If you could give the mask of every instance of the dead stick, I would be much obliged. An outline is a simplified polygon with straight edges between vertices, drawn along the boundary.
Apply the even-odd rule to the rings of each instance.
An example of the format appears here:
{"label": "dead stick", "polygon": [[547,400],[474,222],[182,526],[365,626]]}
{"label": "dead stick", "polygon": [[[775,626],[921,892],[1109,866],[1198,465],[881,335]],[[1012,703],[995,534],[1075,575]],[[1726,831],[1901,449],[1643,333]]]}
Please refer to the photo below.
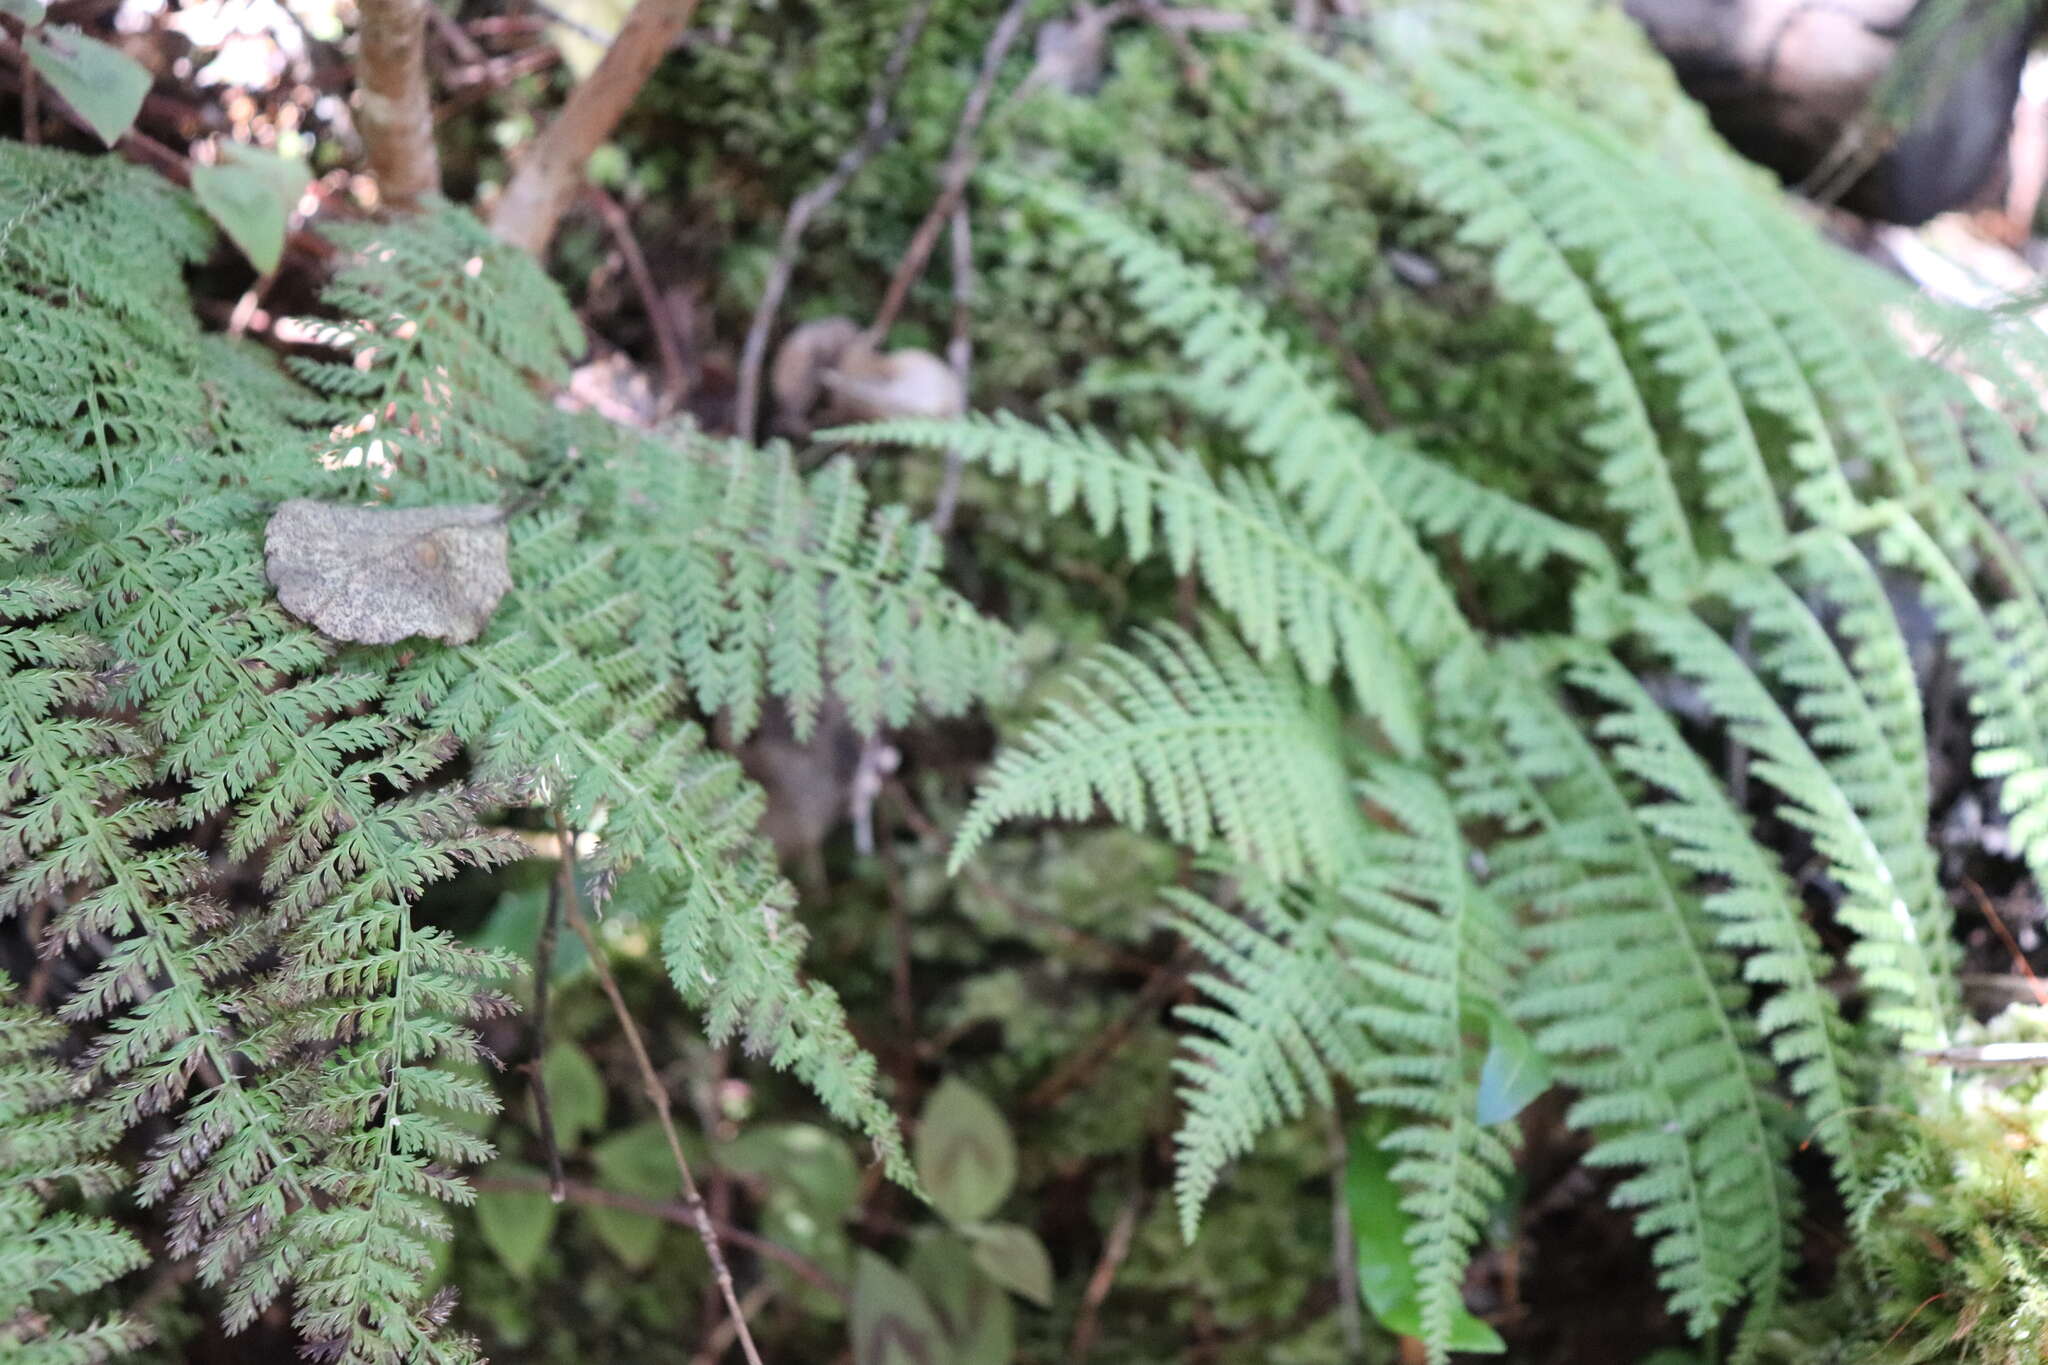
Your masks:
{"label": "dead stick", "polygon": [[561,1155],[545,1085],[544,1066],[546,1053],[550,981],[563,901],[571,866],[565,858],[550,883],[548,901],[535,949],[535,992],[532,1055],[528,1068],[537,1127],[549,1173],[549,1193],[552,1203],[563,1203],[565,1182]]}
{"label": "dead stick", "polygon": [[674,333],[673,325],[624,208],[607,192],[592,186],[586,193],[613,238],[641,300],[655,339],[664,377],[657,409],[664,415],[673,412],[686,396],[690,385],[680,343]]}
{"label": "dead stick", "polygon": [[876,317],[866,333],[871,343],[879,343],[895,320],[913,283],[920,277],[941,230],[960,201],[978,160],[975,138],[988,107],[1000,68],[1035,0],[1013,0],[992,32],[976,82],[962,109],[943,175],[941,193],[913,234],[910,245],[892,277]]}
{"label": "dead stick", "polygon": [[1143,1186],[1139,1184],[1122,1206],[1106,1240],[1102,1255],[1086,1286],[1069,1349],[1069,1365],[1084,1365],[1091,1350],[1097,1327],[1097,1315],[1111,1288],[1117,1273],[1130,1250],[1143,1198]]}
{"label": "dead stick", "polygon": [[[953,309],[952,326],[946,357],[956,376],[963,399],[970,391],[972,361],[971,308],[974,283],[971,227],[966,203],[955,204],[951,221]],[[934,529],[941,537],[948,531],[956,513],[964,462],[964,452],[956,446],[946,452],[944,469],[931,520]]]}
{"label": "dead stick", "polygon": [[[730,1223],[714,1220],[714,1226],[721,1239],[771,1261],[779,1262],[808,1283],[843,1302],[851,1297],[847,1286],[811,1260],[791,1248]],[[564,1186],[565,1202],[579,1206],[609,1208],[643,1215],[696,1230],[695,1214],[681,1201],[660,1201],[613,1191],[570,1179]],[[468,1182],[479,1192],[544,1192],[544,1178],[512,1175],[476,1175]]]}
{"label": "dead stick", "polygon": [[910,14],[872,92],[861,136],[846,151],[824,179],[794,199],[781,227],[776,254],[745,338],[737,380],[734,427],[741,440],[752,441],[757,430],[760,378],[767,354],[767,341],[791,277],[803,235],[813,217],[831,203],[872,156],[885,144],[894,131],[889,118],[890,106],[916,44],[932,11],[934,0],[924,0]]}
{"label": "dead stick", "polygon": [[654,70],[685,31],[699,0],[638,0],[597,66],[573,91],[560,112],[530,148],[491,212],[490,227],[494,235],[537,256],[544,252],[580,185],[588,159],[611,134]]}
{"label": "dead stick", "polygon": [[363,135],[370,170],[377,182],[381,201],[401,210],[413,208],[423,196],[439,192],[440,174],[425,66],[426,26],[430,0],[360,0],[357,123]]}
{"label": "dead stick", "polygon": [[682,1148],[672,1117],[670,1098],[648,1054],[638,1028],[617,987],[603,951],[584,918],[574,883],[574,835],[563,829],[564,906],[567,919],[583,943],[592,966],[632,1052],[648,1100],[652,1104],[682,1182],[684,1201],[706,1253],[719,1289],[736,1329],[736,1335],[748,1365],[763,1365],[750,1334],[718,1236]]}

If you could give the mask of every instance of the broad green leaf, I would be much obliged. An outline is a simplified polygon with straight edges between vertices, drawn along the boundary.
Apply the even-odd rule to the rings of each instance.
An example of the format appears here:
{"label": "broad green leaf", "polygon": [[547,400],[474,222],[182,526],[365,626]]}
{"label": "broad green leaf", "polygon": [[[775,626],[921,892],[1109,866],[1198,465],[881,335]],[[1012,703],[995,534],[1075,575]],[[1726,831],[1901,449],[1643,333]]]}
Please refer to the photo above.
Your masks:
{"label": "broad green leaf", "polygon": [[1489,1043],[1477,1087],[1476,1116],[1481,1125],[1508,1121],[1552,1085],[1552,1072],[1525,1031],[1496,1006],[1486,1009]]}
{"label": "broad green leaf", "polygon": [[67,26],[32,30],[23,42],[34,69],[68,102],[106,146],[112,147],[132,126],[152,82],[147,70],[120,50],[87,36],[75,28]]}
{"label": "broad green leaf", "polygon": [[863,1252],[858,1259],[852,1298],[853,1353],[855,1365],[931,1365],[948,1360],[947,1339],[931,1307],[917,1285],[873,1252]]}
{"label": "broad green leaf", "polygon": [[859,1165],[843,1138],[814,1124],[759,1124],[719,1150],[720,1163],[734,1172],[767,1181],[795,1193],[818,1218],[837,1222],[852,1212],[858,1197]]}
{"label": "broad green leaf", "polygon": [[[603,1188],[652,1200],[671,1200],[679,1191],[680,1181],[660,1123],[650,1120],[620,1132],[591,1151]],[[623,1210],[592,1206],[583,1210],[593,1228],[615,1254],[628,1268],[643,1269],[650,1264],[665,1227],[662,1219]]]}
{"label": "broad green leaf", "polygon": [[1015,1224],[999,1223],[974,1225],[960,1230],[972,1242],[974,1263],[998,1284],[1042,1307],[1050,1307],[1053,1284],[1053,1272],[1049,1254],[1038,1237],[1030,1229]]}
{"label": "broad green leaf", "polygon": [[[484,924],[468,939],[477,946],[506,950],[520,955],[531,966],[537,967],[536,949],[548,902],[548,886],[555,863],[532,859],[499,873],[500,883],[510,888],[498,900]],[[552,957],[551,981],[562,982],[588,969],[588,956],[578,936],[563,929],[557,936]]]}
{"label": "broad green leaf", "polygon": [[198,202],[258,270],[266,275],[275,270],[281,258],[288,220],[311,177],[303,162],[238,144],[222,144],[219,164],[192,166],[191,185]]}
{"label": "broad green leaf", "polygon": [[924,1291],[951,1343],[950,1365],[1009,1365],[1015,1354],[1015,1309],[1012,1296],[976,1267],[971,1251],[958,1234],[948,1230],[927,1229],[917,1240],[906,1268],[909,1277]]}
{"label": "broad green leaf", "polygon": [[[479,1193],[475,1205],[479,1231],[485,1243],[514,1276],[528,1279],[545,1251],[559,1216],[559,1207],[541,1190],[492,1190]],[[537,1176],[538,1172],[521,1165],[500,1162],[491,1167],[492,1174]]]}
{"label": "broad green leaf", "polygon": [[[1356,1242],[1360,1291],[1366,1307],[1384,1327],[1401,1336],[1420,1337],[1422,1331],[1412,1251],[1406,1238],[1412,1221],[1400,1205],[1400,1189],[1390,1174],[1397,1156],[1381,1147],[1380,1136],[1369,1123],[1357,1123],[1350,1130],[1345,1193]],[[1489,1325],[1460,1308],[1455,1316],[1447,1346],[1452,1350],[1490,1353],[1504,1352],[1505,1344]]]}
{"label": "broad green leaf", "polygon": [[603,1080],[596,1067],[579,1046],[565,1040],[550,1047],[542,1060],[541,1073],[557,1143],[562,1150],[578,1148],[585,1133],[603,1130],[607,1098]]}
{"label": "broad green leaf", "polygon": [[936,1087],[924,1106],[914,1146],[914,1159],[918,1175],[940,1213],[955,1223],[977,1222],[995,1211],[1012,1190],[1016,1174],[1016,1149],[1008,1125],[993,1104],[966,1083],[949,1078]]}

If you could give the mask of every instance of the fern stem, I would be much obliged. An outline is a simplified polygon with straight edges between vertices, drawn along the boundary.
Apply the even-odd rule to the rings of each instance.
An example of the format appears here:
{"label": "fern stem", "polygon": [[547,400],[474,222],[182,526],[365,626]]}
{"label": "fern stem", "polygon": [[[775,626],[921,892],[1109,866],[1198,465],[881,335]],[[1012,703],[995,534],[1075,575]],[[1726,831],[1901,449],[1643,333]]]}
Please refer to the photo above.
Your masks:
{"label": "fern stem", "polygon": [[576,884],[574,833],[558,814],[562,853],[558,875],[565,918],[582,942],[594,971],[627,1041],[641,1080],[643,1092],[653,1107],[681,1181],[685,1203],[698,1236],[703,1245],[736,1337],[749,1365],[763,1365],[747,1324],[747,1315],[738,1298],[718,1234],[696,1182],[674,1124],[669,1094],[650,1058],[635,1019],[616,985],[604,947],[596,940],[583,913]]}

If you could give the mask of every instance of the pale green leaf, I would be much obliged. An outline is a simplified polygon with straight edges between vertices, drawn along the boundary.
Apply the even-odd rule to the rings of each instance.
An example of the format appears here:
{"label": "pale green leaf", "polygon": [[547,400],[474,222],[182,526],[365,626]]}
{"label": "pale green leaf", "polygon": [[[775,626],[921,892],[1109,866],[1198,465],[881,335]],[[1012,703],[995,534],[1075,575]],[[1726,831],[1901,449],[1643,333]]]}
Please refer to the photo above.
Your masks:
{"label": "pale green leaf", "polygon": [[74,27],[36,29],[24,38],[24,46],[37,72],[62,96],[109,148],[131,128],[152,82],[147,70],[120,50],[87,36]]}
{"label": "pale green leaf", "polygon": [[997,1108],[975,1089],[951,1077],[936,1087],[922,1111],[913,1154],[919,1177],[939,1212],[956,1223],[973,1223],[991,1214],[1010,1193],[1016,1177],[1017,1162],[1014,1138]]}
{"label": "pale green leaf", "polygon": [[[532,1274],[546,1248],[558,1220],[559,1207],[544,1191],[536,1190],[489,1190],[477,1194],[476,1209],[479,1231],[485,1243],[512,1274],[524,1280]],[[520,1174],[538,1175],[529,1168],[501,1162],[491,1170],[494,1175]]]}
{"label": "pale green leaf", "polygon": [[311,177],[303,161],[233,143],[222,145],[219,164],[194,164],[191,177],[192,189],[200,204],[258,270],[267,276],[280,262],[288,220]]}
{"label": "pale green leaf", "polygon": [[863,1252],[858,1261],[853,1290],[853,1350],[855,1365],[928,1365],[948,1359],[946,1337],[933,1310],[915,1283],[874,1253]]}
{"label": "pale green leaf", "polygon": [[1053,1285],[1053,1270],[1049,1253],[1035,1233],[1023,1226],[1006,1223],[976,1225],[961,1230],[972,1244],[974,1263],[996,1283],[1041,1307],[1050,1307]]}

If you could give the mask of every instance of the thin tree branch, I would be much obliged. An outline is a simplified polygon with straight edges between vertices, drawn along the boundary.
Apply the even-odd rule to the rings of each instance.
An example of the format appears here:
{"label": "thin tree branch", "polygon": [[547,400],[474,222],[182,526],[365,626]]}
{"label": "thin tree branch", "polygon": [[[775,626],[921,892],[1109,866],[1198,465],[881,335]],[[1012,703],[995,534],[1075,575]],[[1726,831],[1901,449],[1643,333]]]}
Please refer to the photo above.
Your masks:
{"label": "thin tree branch", "polygon": [[582,940],[594,971],[633,1054],[646,1097],[653,1106],[681,1180],[685,1205],[703,1246],[735,1329],[737,1339],[749,1365],[763,1365],[752,1338],[716,1230],[684,1152],[672,1117],[670,1097],[646,1049],[641,1033],[613,978],[602,946],[596,941],[582,912],[574,880],[575,845],[572,833],[563,828],[564,908],[568,922]]}
{"label": "thin tree branch", "polygon": [[535,965],[535,995],[529,1077],[537,1124],[549,1175],[549,1195],[552,1202],[563,1203],[565,1183],[562,1162],[544,1079],[544,1063],[546,1054],[550,980],[565,891],[569,890],[570,864],[565,857],[551,881],[545,914],[536,944]]}
{"label": "thin tree branch", "polygon": [[560,112],[528,150],[491,214],[492,234],[537,256],[544,252],[580,186],[587,160],[611,134],[654,70],[685,31],[699,0],[638,0],[597,66],[574,90]]}
{"label": "thin tree branch", "polygon": [[998,73],[1035,0],[1013,0],[992,33],[983,56],[980,72],[963,107],[943,174],[940,194],[914,233],[910,245],[892,277],[876,317],[866,333],[871,343],[880,342],[897,316],[913,283],[920,277],[942,229],[961,200],[979,157],[974,140],[988,109]]}
{"label": "thin tree branch", "polygon": [[1132,1193],[1122,1206],[1105,1242],[1104,1250],[1086,1286],[1069,1349],[1069,1365],[1084,1365],[1091,1351],[1097,1328],[1097,1316],[1110,1291],[1117,1273],[1130,1251],[1144,1196],[1143,1185],[1135,1180]]}
{"label": "thin tree branch", "polygon": [[[717,1235],[725,1242],[783,1265],[809,1284],[843,1302],[850,1299],[850,1290],[829,1272],[791,1248],[734,1224],[713,1220]],[[610,1208],[640,1214],[696,1230],[696,1214],[683,1201],[660,1201],[613,1191],[570,1179],[564,1183],[565,1201],[578,1206]],[[512,1175],[476,1175],[469,1182],[479,1192],[529,1192],[546,1190],[544,1178]]]}
{"label": "thin tree branch", "polygon": [[356,121],[364,140],[370,171],[377,182],[381,201],[403,211],[415,207],[422,197],[439,192],[440,176],[432,108],[425,68],[426,27],[431,0],[358,0],[360,17]]}
{"label": "thin tree branch", "polygon": [[861,136],[846,150],[826,177],[793,200],[780,231],[777,251],[747,333],[738,370],[734,422],[735,433],[744,441],[753,441],[757,426],[761,374],[767,357],[767,341],[793,272],[803,235],[813,217],[829,205],[894,132],[889,116],[890,106],[933,7],[934,0],[921,0],[909,14],[871,95]]}
{"label": "thin tree branch", "polygon": [[[970,392],[972,362],[971,307],[974,282],[971,228],[967,205],[963,202],[955,204],[951,220],[951,264],[953,299],[952,327],[946,357],[958,380],[963,403]],[[956,513],[964,463],[964,452],[956,446],[946,452],[943,474],[931,519],[932,527],[942,538],[949,529]]]}
{"label": "thin tree branch", "polygon": [[662,387],[657,400],[657,412],[663,417],[675,411],[687,396],[690,382],[680,343],[675,334],[674,325],[623,207],[611,195],[593,186],[586,193],[612,237],[641,301],[657,346],[663,377]]}

